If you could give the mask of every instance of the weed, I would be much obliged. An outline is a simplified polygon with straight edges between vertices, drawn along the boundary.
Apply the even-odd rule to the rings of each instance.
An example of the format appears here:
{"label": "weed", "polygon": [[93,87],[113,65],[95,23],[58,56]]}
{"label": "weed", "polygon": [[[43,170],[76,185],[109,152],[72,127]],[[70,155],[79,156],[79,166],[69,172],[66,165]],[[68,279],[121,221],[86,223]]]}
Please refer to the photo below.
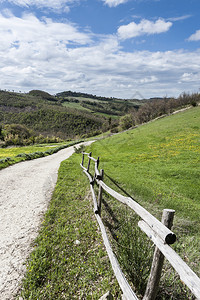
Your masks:
{"label": "weed", "polygon": [[85,148],[85,146],[84,145],[80,145],[79,147],[74,146],[74,149],[75,153],[79,154],[80,153],[84,152]]}

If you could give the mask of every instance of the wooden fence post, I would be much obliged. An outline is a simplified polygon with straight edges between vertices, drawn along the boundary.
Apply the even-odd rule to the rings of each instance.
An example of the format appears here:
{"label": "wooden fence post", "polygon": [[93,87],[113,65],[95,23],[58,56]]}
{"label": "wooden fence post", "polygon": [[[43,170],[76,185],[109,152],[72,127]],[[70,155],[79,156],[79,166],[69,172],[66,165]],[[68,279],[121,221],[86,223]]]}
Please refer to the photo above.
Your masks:
{"label": "wooden fence post", "polygon": [[89,158],[87,170],[87,172],[89,172],[90,164],[91,158],[90,158],[92,154],[91,151],[88,156]]}
{"label": "wooden fence post", "polygon": [[98,156],[97,161],[97,167],[98,169],[100,159]]}
{"label": "wooden fence post", "polygon": [[82,153],[82,167],[84,163],[84,153]]}
{"label": "wooden fence post", "polygon": [[[143,300],[154,300],[156,297],[158,290],[161,274],[164,260],[164,256],[160,250],[156,247],[155,249],[151,270],[146,289],[145,294],[143,298]],[[173,224],[173,221],[175,210],[165,209],[163,211],[162,220],[161,222],[167,227],[168,227],[170,230]]]}
{"label": "wooden fence post", "polygon": [[[98,200],[97,205],[98,203],[98,212],[101,217],[101,209],[102,195],[103,188],[102,188],[100,184],[99,186]],[[104,174],[104,170],[102,168],[100,171],[101,180],[103,181]]]}

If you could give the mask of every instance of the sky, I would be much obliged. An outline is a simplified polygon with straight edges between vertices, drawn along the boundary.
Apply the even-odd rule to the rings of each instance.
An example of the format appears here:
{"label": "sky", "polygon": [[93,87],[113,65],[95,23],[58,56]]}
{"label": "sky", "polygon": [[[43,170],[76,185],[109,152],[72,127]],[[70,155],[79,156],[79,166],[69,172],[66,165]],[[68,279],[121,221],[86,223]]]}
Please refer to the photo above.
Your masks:
{"label": "sky", "polygon": [[177,97],[182,93],[196,93],[200,91],[200,0],[194,0],[0,0],[0,89],[25,92],[35,89],[43,90],[52,94],[68,90],[92,94],[100,96],[126,98]]}

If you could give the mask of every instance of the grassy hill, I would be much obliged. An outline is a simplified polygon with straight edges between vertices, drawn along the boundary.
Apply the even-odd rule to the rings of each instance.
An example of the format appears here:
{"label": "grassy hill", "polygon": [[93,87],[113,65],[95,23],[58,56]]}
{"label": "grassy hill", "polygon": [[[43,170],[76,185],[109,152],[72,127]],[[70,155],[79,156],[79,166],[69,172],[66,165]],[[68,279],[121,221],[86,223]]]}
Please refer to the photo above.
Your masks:
{"label": "grassy hill", "polygon": [[[100,157],[100,168],[104,169],[105,174],[104,179],[107,184],[122,193],[128,193],[155,216],[160,218],[164,207],[176,210],[173,230],[178,238],[174,248],[200,277],[199,265],[200,229],[199,215],[200,209],[200,175],[200,149],[199,145],[200,137],[200,107],[195,107],[184,112],[145,124],[136,128],[96,142],[87,148],[87,152],[92,151],[92,157]],[[56,188],[33,252],[29,261],[27,274],[24,281],[22,293],[25,299],[99,299],[109,288],[116,299],[120,299],[120,292],[103,248],[95,220],[92,216],[91,202],[88,198],[89,182],[80,169],[81,155],[75,154],[68,160],[62,163]],[[136,288],[138,296],[142,299],[149,271],[153,248],[146,238],[137,227],[137,218],[131,211],[103,193],[102,216],[112,239],[113,247],[127,278]],[[171,299],[194,299],[191,293],[178,279],[169,264],[165,263],[157,300]],[[74,244],[76,240],[80,241],[79,245]]]}
{"label": "grassy hill", "polygon": [[7,124],[22,124],[33,130],[38,134],[53,136],[57,136],[65,139],[83,135],[91,134],[98,130],[102,129],[102,124],[105,123],[105,118],[94,116],[88,112],[78,111],[74,109],[64,107],[58,100],[58,99],[45,92],[34,90],[27,94],[23,94],[11,92],[0,91],[0,124],[4,125]]}
{"label": "grassy hill", "polygon": [[109,117],[115,118],[123,115],[127,113],[132,109],[137,109],[149,100],[139,100],[135,99],[133,100],[113,98],[114,97],[103,97],[84,93],[80,93],[68,91],[64,91],[66,92],[58,93],[56,96],[62,104],[66,107],[72,107],[78,109],[82,109],[87,110],[97,115],[103,115]]}
{"label": "grassy hill", "polygon": [[92,145],[91,150],[94,156],[101,156],[101,167],[112,177],[126,188],[129,193],[150,203],[176,209],[178,215],[184,217],[189,217],[194,221],[199,221],[199,216],[200,204],[198,200],[200,197],[200,188],[199,190],[200,178],[198,175],[200,171],[200,167],[199,163],[200,159],[200,108],[197,107],[178,114],[167,117],[144,125],[137,128],[101,141]]}
{"label": "grassy hill", "polygon": [[[122,189],[124,190],[143,206],[160,219],[163,208],[176,209],[173,231],[178,235],[178,241],[174,246],[176,250],[195,272],[200,276],[199,259],[200,235],[200,223],[199,219],[200,207],[200,175],[200,107],[196,107],[185,111],[138,127],[121,134],[116,135],[108,139],[102,140],[92,145],[88,151],[92,151],[93,158],[100,156],[100,168],[104,169],[105,175],[105,181],[115,189],[122,193]],[[171,269],[166,263],[160,293],[160,299],[186,299],[193,299],[191,293],[186,291],[182,284],[177,282]],[[124,269],[133,281],[136,276],[136,272],[135,275],[126,260],[133,256],[124,252],[123,244],[120,248],[120,240],[118,239],[114,244],[118,252],[119,258],[124,265]],[[116,236],[122,236],[121,242],[129,244],[130,248],[135,246],[128,241],[131,234],[131,226],[124,232],[125,229],[118,229],[115,224],[113,231]],[[119,204],[109,199],[108,201],[109,205],[116,213],[116,218],[121,218],[118,210]],[[171,298],[166,298],[166,284],[171,284],[173,287],[170,292]],[[123,223],[131,222],[132,218],[127,211]],[[170,283],[170,279],[166,277],[166,274],[175,281]],[[106,212],[103,218],[107,219]]]}

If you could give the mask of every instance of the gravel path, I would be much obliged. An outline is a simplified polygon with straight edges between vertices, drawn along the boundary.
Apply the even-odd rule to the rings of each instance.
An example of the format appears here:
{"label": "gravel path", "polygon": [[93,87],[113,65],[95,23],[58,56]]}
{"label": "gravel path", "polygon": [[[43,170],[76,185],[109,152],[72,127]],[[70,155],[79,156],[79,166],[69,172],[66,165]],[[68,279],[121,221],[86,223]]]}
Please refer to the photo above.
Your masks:
{"label": "gravel path", "polygon": [[[31,244],[37,236],[39,226],[43,215],[46,210],[57,180],[57,173],[61,162],[71,156],[75,150],[72,146],[50,156],[16,164],[0,171],[0,300],[10,300],[14,298],[26,269],[24,262],[25,262],[31,250]],[[88,142],[87,145],[92,142]]]}

